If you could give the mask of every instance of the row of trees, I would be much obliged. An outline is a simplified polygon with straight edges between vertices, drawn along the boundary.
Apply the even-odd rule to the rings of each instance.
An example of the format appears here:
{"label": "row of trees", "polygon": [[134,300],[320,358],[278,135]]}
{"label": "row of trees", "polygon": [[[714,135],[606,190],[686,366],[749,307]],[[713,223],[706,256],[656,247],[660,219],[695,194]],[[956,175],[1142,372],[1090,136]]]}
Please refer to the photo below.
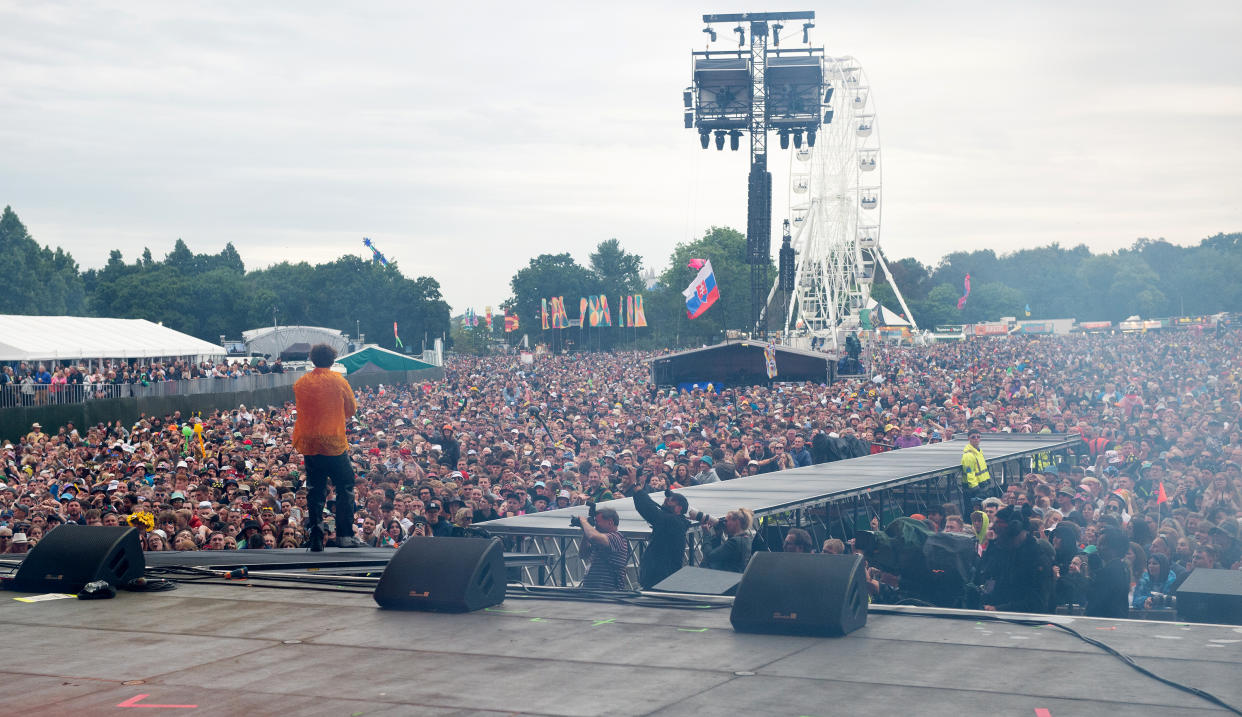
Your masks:
{"label": "row of trees", "polygon": [[[410,344],[449,332],[449,310],[435,278],[405,278],[398,269],[348,255],[321,265],[287,262],[249,272],[231,243],[217,255],[195,254],[181,239],[163,260],[154,259],[149,249],[131,264],[116,250],[102,269],[81,272],[69,253],[39,246],[8,206],[0,217],[0,255],[6,259],[8,291],[0,292],[0,313],[93,315],[148,319],[211,341],[269,323],[319,325],[353,333],[357,326],[374,340],[390,343],[392,321],[399,321],[404,342]],[[1108,254],[1093,254],[1085,245],[1066,249],[1056,244],[999,255],[992,250],[949,253],[933,267],[908,257],[888,263],[919,327],[993,320],[1002,316],[1024,316],[1027,305],[1033,318],[1076,318],[1080,320],[1118,320],[1135,313],[1146,318],[1242,310],[1242,241],[1242,233],[1214,235],[1193,246],[1177,246],[1163,240],[1139,239],[1132,247]],[[621,345],[662,347],[698,345],[719,338],[725,329],[748,329],[750,266],[745,263],[745,235],[727,227],[711,227],[698,240],[677,244],[652,288],[644,288],[641,257],[626,251],[616,238],[599,243],[583,266],[567,253],[537,255],[515,273],[503,309],[518,314],[522,330],[505,337],[502,320],[495,321],[492,337],[456,325],[452,336],[462,350],[485,351],[488,338],[515,341],[523,334],[606,349]],[[573,319],[579,297],[603,293],[612,300],[637,292],[643,293],[648,329],[567,329],[557,335],[540,333],[541,299],[564,296]],[[693,258],[711,259],[722,298],[703,317],[687,321],[681,293],[697,272],[686,265]],[[892,288],[881,275],[872,293],[888,308],[899,310]],[[963,311],[956,308],[966,274],[972,277],[972,291]],[[768,266],[769,281],[776,278],[776,266]]]}
{"label": "row of trees", "polygon": [[[1242,233],[1213,235],[1194,246],[1177,246],[1163,240],[1140,239],[1130,248],[1107,254],[1092,254],[1085,245],[1067,249],[1056,244],[997,256],[993,250],[949,253],[933,268],[910,257],[890,262],[890,270],[920,328],[993,320],[1003,316],[1023,317],[1029,305],[1031,318],[1076,318],[1080,320],[1119,320],[1134,314],[1149,318],[1242,310],[1242,283],[1232,279],[1242,274]],[[619,344],[662,347],[696,345],[720,337],[724,329],[748,329],[750,268],[745,262],[745,236],[733,229],[712,226],[699,240],[676,245],[655,286],[644,291],[648,329],[567,329],[557,340],[583,342],[604,348]],[[540,333],[540,298],[563,295],[572,309],[578,297],[601,292],[613,297],[632,292],[640,283],[641,259],[625,251],[615,238],[598,245],[587,266],[578,265],[568,253],[535,256],[511,280],[512,297],[503,307],[518,313],[524,333]],[[686,265],[691,258],[711,258],[721,292],[720,302],[699,319],[687,321],[681,292],[697,273]],[[881,273],[872,294],[888,308],[901,311],[891,286]],[[963,310],[956,309],[968,273],[972,278],[972,290]],[[775,266],[767,274],[775,281]]]}
{"label": "row of trees", "polygon": [[7,257],[9,291],[0,293],[0,313],[85,315],[146,319],[209,341],[218,341],[221,335],[236,339],[245,330],[272,324],[325,326],[352,334],[359,328],[373,340],[392,345],[392,323],[397,320],[405,344],[419,347],[424,337],[437,338],[449,332],[449,311],[437,281],[429,277],[405,278],[394,263],[385,266],[350,255],[325,264],[283,262],[264,269],[249,272],[231,242],[219,254],[196,254],[179,238],[166,258],[156,261],[148,248],[132,264],[125,261],[120,251],[113,250],[105,267],[81,272],[69,254],[39,247],[12,210],[6,207],[0,219],[0,256]]}
{"label": "row of trees", "polygon": [[[934,268],[909,258],[890,263],[890,269],[920,327],[993,320],[1001,316],[1023,316],[1028,304],[1033,318],[1075,318],[1081,320],[1119,320],[1135,314],[1148,318],[1242,310],[1242,284],[1234,278],[1242,274],[1242,233],[1218,234],[1191,246],[1176,246],[1162,239],[1138,239],[1130,248],[1107,254],[1092,254],[1085,245],[1067,249],[1057,244],[999,255],[992,250],[949,253]],[[876,285],[873,295],[888,307],[896,307],[891,287],[884,283]],[[969,273],[972,279],[972,290],[964,310],[957,311],[956,302],[963,292],[963,278]]]}
{"label": "row of trees", "polygon": [[[647,290],[641,277],[642,258],[624,250],[615,238],[600,243],[590,255],[588,266],[579,265],[569,253],[538,255],[516,273],[511,280],[512,297],[501,305],[504,310],[518,315],[524,333],[539,333],[541,326],[542,300],[554,296],[564,297],[571,320],[577,318],[578,301],[581,297],[602,294],[609,298],[614,326],[583,330],[578,328],[566,329],[561,335],[545,337],[561,342],[606,349],[621,345],[672,346],[704,343],[721,335],[722,330],[745,326],[749,312],[749,290],[721,290],[721,298],[705,315],[693,321],[686,320],[682,289],[692,281],[697,271],[687,267],[690,258],[707,258],[712,260],[718,284],[722,287],[749,287],[749,266],[745,264],[745,236],[733,229],[712,226],[698,241],[676,245],[669,266],[660,274],[654,287]],[[642,293],[648,328],[622,329],[618,327],[620,308],[612,303],[632,293]],[[494,322],[494,331],[501,331],[500,322]]]}

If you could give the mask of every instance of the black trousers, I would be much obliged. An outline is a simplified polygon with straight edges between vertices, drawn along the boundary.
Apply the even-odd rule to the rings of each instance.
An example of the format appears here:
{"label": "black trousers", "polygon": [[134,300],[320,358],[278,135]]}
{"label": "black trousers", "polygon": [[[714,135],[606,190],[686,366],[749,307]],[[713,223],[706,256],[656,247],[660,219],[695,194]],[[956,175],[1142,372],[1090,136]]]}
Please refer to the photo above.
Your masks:
{"label": "black trousers", "polygon": [[336,525],[336,533],[338,537],[354,536],[355,488],[355,476],[347,452],[335,456],[315,455],[305,455],[308,495],[308,529],[318,526],[322,527],[322,515],[326,503],[327,481],[331,479],[336,495],[335,507]]}
{"label": "black trousers", "polygon": [[961,489],[962,515],[964,522],[968,523],[973,510],[979,509],[974,504],[994,495],[993,486],[993,481],[990,479],[980,484],[974,488],[969,487],[965,482],[958,483]]}

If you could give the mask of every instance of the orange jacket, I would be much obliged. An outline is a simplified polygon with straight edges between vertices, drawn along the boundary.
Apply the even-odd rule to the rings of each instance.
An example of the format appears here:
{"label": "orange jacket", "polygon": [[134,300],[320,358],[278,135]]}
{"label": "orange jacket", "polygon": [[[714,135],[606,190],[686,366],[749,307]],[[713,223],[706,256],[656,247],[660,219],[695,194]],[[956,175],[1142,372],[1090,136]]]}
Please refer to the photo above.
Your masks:
{"label": "orange jacket", "polygon": [[304,455],[339,455],[347,452],[348,444],[345,431],[345,421],[357,411],[357,405],[352,388],[342,376],[328,368],[316,368],[293,384],[298,415],[295,424],[292,439],[293,447]]}

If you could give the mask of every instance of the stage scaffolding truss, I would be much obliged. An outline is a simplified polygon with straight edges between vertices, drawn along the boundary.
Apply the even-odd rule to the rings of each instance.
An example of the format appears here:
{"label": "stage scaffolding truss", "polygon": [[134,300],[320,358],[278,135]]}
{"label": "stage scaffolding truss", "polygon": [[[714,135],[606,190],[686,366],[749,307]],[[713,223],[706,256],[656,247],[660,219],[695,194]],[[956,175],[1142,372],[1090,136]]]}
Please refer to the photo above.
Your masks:
{"label": "stage scaffolding truss", "polygon": [[[773,550],[778,550],[789,527],[808,529],[818,547],[827,538],[851,539],[856,531],[868,529],[873,517],[882,525],[897,517],[926,512],[929,506],[959,503],[960,458],[965,439],[950,441],[682,489],[692,508],[717,517],[742,506],[753,510],[757,519],[756,534]],[[571,516],[586,516],[586,506],[575,507],[480,523],[479,527],[504,540],[506,551],[546,556],[546,563],[521,566],[522,584],[576,586],[587,570],[579,551],[581,531],[569,525]],[[1032,469],[1033,461],[1067,470],[1069,450],[1081,441],[1076,435],[1036,434],[997,434],[986,437],[982,446],[997,489],[1022,480]],[[651,531],[627,497],[599,504],[616,509],[621,519],[620,531],[632,547],[627,573],[631,587],[638,590],[637,571]],[[697,565],[702,558],[703,532],[697,525],[688,532],[689,565]]]}

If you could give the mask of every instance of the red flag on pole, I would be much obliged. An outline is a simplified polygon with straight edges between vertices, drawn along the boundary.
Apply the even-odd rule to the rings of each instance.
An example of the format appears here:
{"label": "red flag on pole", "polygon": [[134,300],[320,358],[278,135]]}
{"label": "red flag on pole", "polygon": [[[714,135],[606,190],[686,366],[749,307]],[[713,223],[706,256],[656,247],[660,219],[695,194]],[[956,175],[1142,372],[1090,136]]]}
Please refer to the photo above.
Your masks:
{"label": "red flag on pole", "polygon": [[1157,496],[1157,504],[1159,505],[1168,502],[1168,497],[1166,493],[1163,481],[1160,481]]}

